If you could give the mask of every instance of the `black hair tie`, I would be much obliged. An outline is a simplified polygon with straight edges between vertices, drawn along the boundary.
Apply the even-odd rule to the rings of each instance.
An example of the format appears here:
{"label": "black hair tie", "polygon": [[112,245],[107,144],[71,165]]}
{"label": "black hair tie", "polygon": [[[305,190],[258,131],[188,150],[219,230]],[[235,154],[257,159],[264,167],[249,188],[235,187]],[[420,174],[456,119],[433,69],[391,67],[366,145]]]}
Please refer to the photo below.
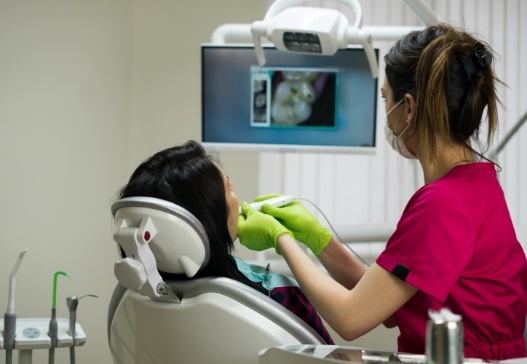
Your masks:
{"label": "black hair tie", "polygon": [[466,57],[464,57],[461,53],[457,53],[456,56],[462,67],[464,71],[465,77],[470,84],[473,73],[478,72],[489,67],[492,62],[492,55],[488,52],[484,50],[480,50],[473,53]]}

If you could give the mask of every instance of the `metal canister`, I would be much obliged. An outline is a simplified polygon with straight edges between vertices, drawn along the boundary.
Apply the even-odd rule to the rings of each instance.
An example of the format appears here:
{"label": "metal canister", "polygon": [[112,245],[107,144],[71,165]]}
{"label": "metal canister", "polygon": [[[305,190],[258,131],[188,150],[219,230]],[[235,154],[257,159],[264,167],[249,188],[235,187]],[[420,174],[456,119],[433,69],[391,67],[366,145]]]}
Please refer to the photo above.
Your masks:
{"label": "metal canister", "polygon": [[461,316],[453,314],[448,310],[443,309],[439,313],[430,311],[430,318],[427,324],[426,339],[426,356],[428,364],[463,364],[464,358],[464,349],[463,324],[461,320]]}

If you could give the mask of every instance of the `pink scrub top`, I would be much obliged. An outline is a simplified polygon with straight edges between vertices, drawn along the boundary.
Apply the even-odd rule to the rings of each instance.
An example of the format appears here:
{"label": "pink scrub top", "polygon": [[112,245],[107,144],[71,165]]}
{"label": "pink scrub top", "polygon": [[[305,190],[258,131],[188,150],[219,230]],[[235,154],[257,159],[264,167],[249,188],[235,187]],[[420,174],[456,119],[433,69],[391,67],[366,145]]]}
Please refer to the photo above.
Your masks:
{"label": "pink scrub top", "polygon": [[527,264],[525,252],[517,239],[503,193],[496,176],[493,163],[475,163],[455,167],[443,177],[422,187],[410,199],[394,232],[376,263],[399,278],[418,289],[417,293],[394,314],[401,334],[398,339],[398,351],[423,354],[425,350],[426,325],[429,309],[449,308],[453,312],[463,317],[465,357],[500,360],[527,356],[524,334],[527,311]]}

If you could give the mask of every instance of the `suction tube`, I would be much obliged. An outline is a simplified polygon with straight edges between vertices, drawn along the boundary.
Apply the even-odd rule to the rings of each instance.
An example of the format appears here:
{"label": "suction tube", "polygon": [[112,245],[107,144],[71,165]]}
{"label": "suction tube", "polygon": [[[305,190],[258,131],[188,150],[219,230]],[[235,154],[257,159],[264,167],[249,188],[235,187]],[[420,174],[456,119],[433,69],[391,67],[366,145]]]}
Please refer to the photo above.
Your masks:
{"label": "suction tube", "polygon": [[26,248],[25,250],[21,251],[15,264],[10,276],[9,287],[9,292],[8,305],[7,310],[4,315],[4,347],[6,351],[6,364],[12,364],[12,351],[14,348],[16,329],[15,297],[16,275],[22,260],[27,250]]}
{"label": "suction tube", "polygon": [[57,271],[54,275],[53,287],[52,302],[52,306],[51,317],[49,325],[48,335],[51,339],[51,343],[49,351],[49,364],[54,364],[54,352],[57,345],[58,329],[58,324],[56,318],[56,299],[57,279],[59,275],[62,275],[70,278],[69,274],[61,271]]}

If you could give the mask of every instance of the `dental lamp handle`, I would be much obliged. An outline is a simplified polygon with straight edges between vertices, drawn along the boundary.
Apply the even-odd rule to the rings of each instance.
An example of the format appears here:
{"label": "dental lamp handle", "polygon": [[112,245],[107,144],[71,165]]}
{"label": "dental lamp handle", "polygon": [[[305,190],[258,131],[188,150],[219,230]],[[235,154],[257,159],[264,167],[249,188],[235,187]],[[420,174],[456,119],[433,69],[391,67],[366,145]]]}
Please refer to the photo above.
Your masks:
{"label": "dental lamp handle", "polygon": [[373,79],[378,77],[378,65],[374,49],[372,43],[372,38],[370,34],[361,29],[349,27],[347,30],[346,37],[348,43],[358,43],[362,45],[367,57]]}
{"label": "dental lamp handle", "polygon": [[267,35],[266,28],[267,30],[268,22],[264,21],[255,21],[251,26],[251,30],[256,56],[259,66],[264,66],[266,62],[265,56],[262,45],[261,37]]}

